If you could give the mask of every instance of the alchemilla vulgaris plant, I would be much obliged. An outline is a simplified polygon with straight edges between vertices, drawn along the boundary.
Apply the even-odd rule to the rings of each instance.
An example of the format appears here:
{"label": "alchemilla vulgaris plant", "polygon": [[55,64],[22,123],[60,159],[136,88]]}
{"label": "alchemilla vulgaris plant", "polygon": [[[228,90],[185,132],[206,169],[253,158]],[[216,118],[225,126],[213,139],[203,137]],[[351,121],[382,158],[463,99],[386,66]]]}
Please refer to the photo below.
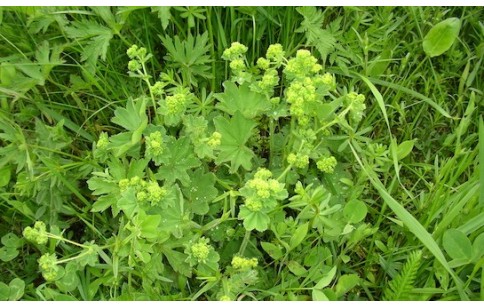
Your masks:
{"label": "alchemilla vulgaris plant", "polygon": [[[479,177],[484,128],[475,111],[482,105],[482,70],[483,45],[471,43],[480,38],[478,14],[473,9],[403,8],[236,8],[170,7],[96,8],[60,11],[54,8],[0,9],[0,37],[7,42],[0,47],[0,202],[5,209],[0,228],[0,300],[482,300],[483,239],[482,200]],[[28,31],[17,31],[16,15]]]}

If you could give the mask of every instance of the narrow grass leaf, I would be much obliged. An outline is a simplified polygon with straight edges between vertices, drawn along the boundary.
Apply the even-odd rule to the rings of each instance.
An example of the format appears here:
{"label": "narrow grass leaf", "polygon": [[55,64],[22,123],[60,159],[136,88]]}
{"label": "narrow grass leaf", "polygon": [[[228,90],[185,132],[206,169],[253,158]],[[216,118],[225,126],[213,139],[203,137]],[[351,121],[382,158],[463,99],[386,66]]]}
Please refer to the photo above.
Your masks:
{"label": "narrow grass leaf", "polygon": [[[482,116],[481,115],[479,122],[479,172],[481,180],[480,183],[482,183],[482,178],[484,175],[484,124]],[[482,207],[484,206],[484,190],[480,188],[479,202],[479,206]]]}
{"label": "narrow grass leaf", "polygon": [[360,166],[367,175],[370,181],[380,194],[384,200],[396,215],[403,223],[429,250],[435,257],[440,262],[453,278],[455,282],[462,300],[468,300],[468,296],[464,291],[462,282],[450,267],[442,251],[436,242],[415,217],[414,217],[398,202],[388,193],[379,179],[365,167],[351,144],[349,145]]}
{"label": "narrow grass leaf", "polygon": [[362,75],[355,72],[351,73],[358,77],[364,82],[365,82],[370,89],[374,96],[383,115],[389,131],[391,135],[391,129],[388,118],[384,101],[382,96],[380,92],[379,91],[369,79]]}
{"label": "narrow grass leaf", "polygon": [[367,78],[374,84],[376,84],[391,88],[395,90],[397,90],[415,97],[427,103],[440,113],[442,115],[447,118],[452,118],[449,113],[442,108],[439,104],[431,99],[420,93],[398,84],[389,82],[374,78]]}

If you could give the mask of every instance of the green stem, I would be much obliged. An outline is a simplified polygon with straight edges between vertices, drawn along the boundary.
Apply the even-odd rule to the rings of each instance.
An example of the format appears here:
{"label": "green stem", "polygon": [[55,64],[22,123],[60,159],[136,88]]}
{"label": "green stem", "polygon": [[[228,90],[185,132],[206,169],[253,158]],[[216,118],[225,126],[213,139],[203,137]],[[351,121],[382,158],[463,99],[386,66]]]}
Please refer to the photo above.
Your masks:
{"label": "green stem", "polygon": [[214,76],[217,76],[216,71],[216,63],[215,59],[217,58],[215,52],[215,47],[214,37],[215,33],[213,31],[211,13],[212,8],[209,7],[207,11],[207,23],[210,41],[211,49],[211,56],[213,61],[212,64],[212,73],[211,86],[211,90],[215,92],[216,90],[216,77]]}
{"label": "green stem", "polygon": [[292,168],[293,165],[291,164],[289,164],[286,168],[276,180],[279,181],[283,178],[284,178],[284,177],[288,171]]}
{"label": "green stem", "polygon": [[219,225],[225,221],[229,219],[229,217],[228,213],[224,213],[221,217],[210,222],[201,228],[202,233],[210,230],[214,228]]}
{"label": "green stem", "polygon": [[158,121],[158,115],[156,107],[156,103],[153,92],[152,91],[152,87],[148,77],[149,76],[146,71],[145,63],[144,62],[140,62],[142,63],[143,73],[143,78],[142,78],[145,82],[147,84],[152,102],[153,107],[155,116],[155,117]]}
{"label": "green stem", "polygon": [[51,233],[46,233],[46,235],[50,238],[62,241],[75,245],[79,247],[86,248],[90,247],[70,240],[64,238]]}
{"label": "green stem", "polygon": [[253,29],[252,47],[253,58],[252,56],[252,59],[254,59],[256,58],[256,56],[253,56],[256,55],[255,44],[256,46],[256,23],[254,15],[252,15]]}
{"label": "green stem", "polygon": [[239,254],[242,255],[244,254],[245,250],[250,238],[251,232],[252,231],[246,231],[244,238],[239,250]]}
{"label": "green stem", "polygon": [[28,147],[37,149],[47,151],[61,155],[62,155],[78,160],[82,161],[85,159],[71,154],[60,151],[50,148],[37,145],[33,144],[29,144]]}
{"label": "green stem", "polygon": [[235,191],[230,191],[229,195],[229,199],[230,211],[233,218],[235,218],[236,217],[235,212],[236,205],[236,201],[238,194],[237,195]]}
{"label": "green stem", "polygon": [[80,258],[84,256],[85,255],[93,253],[89,250],[88,250],[86,251],[85,251],[76,256],[69,258],[57,261],[56,264],[60,264],[75,260]]}
{"label": "green stem", "polygon": [[274,148],[274,137],[273,139],[274,131],[274,121],[271,117],[270,119],[269,126],[269,166],[272,166],[274,162],[273,163],[273,159],[274,153],[273,154]]}

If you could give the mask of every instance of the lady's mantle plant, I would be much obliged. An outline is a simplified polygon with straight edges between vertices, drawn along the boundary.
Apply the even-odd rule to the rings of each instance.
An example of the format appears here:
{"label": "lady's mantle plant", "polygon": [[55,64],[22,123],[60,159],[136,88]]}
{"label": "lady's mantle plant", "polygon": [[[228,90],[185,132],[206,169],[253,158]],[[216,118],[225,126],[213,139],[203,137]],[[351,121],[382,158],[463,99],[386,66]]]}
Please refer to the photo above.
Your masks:
{"label": "lady's mantle plant", "polygon": [[[153,56],[144,48],[134,45],[127,50],[129,76],[140,79],[140,92],[138,96],[128,98],[125,105],[116,108],[112,122],[120,128],[118,133],[102,132],[92,149],[96,165],[88,184],[93,196],[92,213],[111,212],[106,222],[114,226],[114,234],[101,234],[96,243],[81,244],[46,231],[46,226],[42,221],[24,230],[24,236],[36,246],[42,254],[38,261],[40,271],[47,282],[66,289],[67,280],[87,266],[98,280],[98,287],[108,288],[116,294],[129,294],[141,289],[150,299],[174,299],[188,287],[200,289],[192,299],[203,296],[208,299],[233,300],[276,287],[282,295],[294,285],[304,284],[308,288],[324,288],[318,282],[328,278],[328,272],[339,264],[348,262],[347,252],[375,230],[363,222],[366,215],[366,205],[357,199],[359,195],[349,190],[345,160],[345,145],[356,132],[365,110],[364,96],[337,86],[334,76],[326,72],[309,50],[298,50],[294,57],[288,57],[279,43],[269,47],[265,56],[250,64],[245,55],[249,48],[236,42],[222,54],[232,73],[222,93],[212,94],[217,104],[207,104],[200,96],[203,91],[192,87],[192,83],[180,83],[177,74],[168,71],[155,80],[148,72],[147,64]],[[57,259],[55,246],[71,251],[70,257]],[[286,272],[284,286],[272,278],[282,269]],[[323,241],[340,244],[331,251],[322,246]],[[343,295],[328,288],[325,296],[337,298]],[[353,273],[348,279],[357,284],[359,277]],[[49,248],[45,247],[49,240],[53,241]]]}

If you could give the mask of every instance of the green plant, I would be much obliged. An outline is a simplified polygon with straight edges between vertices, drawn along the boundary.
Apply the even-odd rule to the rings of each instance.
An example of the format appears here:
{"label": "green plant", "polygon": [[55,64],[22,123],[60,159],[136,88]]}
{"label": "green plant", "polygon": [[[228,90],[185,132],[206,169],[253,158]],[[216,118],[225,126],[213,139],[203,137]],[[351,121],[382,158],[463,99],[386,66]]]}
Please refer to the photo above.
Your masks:
{"label": "green plant", "polygon": [[479,178],[482,173],[482,120],[478,111],[482,104],[482,11],[475,8],[353,7],[94,7],[4,7],[0,11],[0,300],[475,300],[482,300],[482,191]]}

